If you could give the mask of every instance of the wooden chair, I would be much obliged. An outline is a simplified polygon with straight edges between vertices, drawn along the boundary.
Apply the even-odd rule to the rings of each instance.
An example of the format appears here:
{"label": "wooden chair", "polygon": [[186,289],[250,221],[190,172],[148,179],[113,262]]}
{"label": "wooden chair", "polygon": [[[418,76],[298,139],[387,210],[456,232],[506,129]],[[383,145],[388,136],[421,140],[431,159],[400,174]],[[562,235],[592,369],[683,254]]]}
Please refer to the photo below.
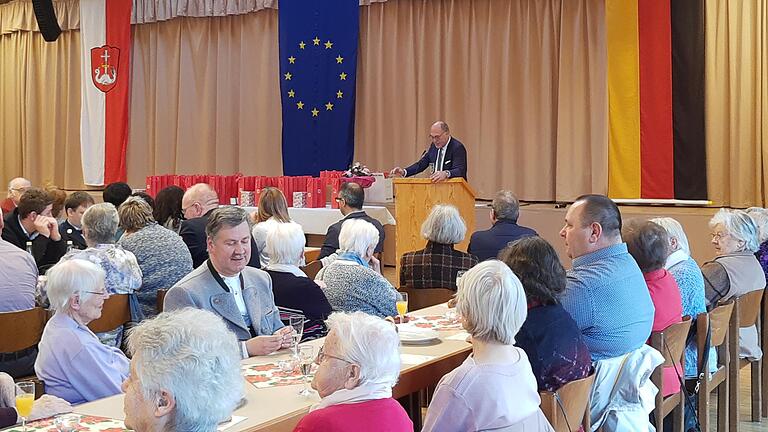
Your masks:
{"label": "wooden chair", "polygon": [[416,288],[400,287],[399,291],[407,293],[409,298],[408,301],[408,309],[412,311],[443,303],[452,298],[455,293],[453,290],[445,288]]}
{"label": "wooden chair", "polygon": [[732,336],[729,341],[729,357],[731,361],[729,375],[729,407],[729,431],[737,432],[739,421],[739,371],[746,366],[751,366],[751,406],[752,422],[761,422],[760,408],[761,402],[761,384],[760,371],[762,364],[761,360],[751,361],[747,359],[739,359],[739,329],[755,326],[760,329],[760,307],[764,289],[760,289],[747,293],[735,298],[734,312],[731,317],[729,330]]}
{"label": "wooden chair", "polygon": [[680,376],[684,376],[684,355],[687,337],[692,319],[686,315],[681,322],[673,324],[661,331],[651,333],[650,345],[664,356],[664,363],[655,369],[651,376],[651,380],[659,390],[656,395],[655,401],[654,416],[657,431],[663,432],[664,418],[671,413],[673,414],[673,429],[680,432],[684,431],[684,422],[685,398],[684,389],[667,397],[663,396],[664,381],[663,376],[664,368],[670,367],[679,368]]}
{"label": "wooden chair", "polygon": [[[703,373],[698,394],[697,414],[702,431],[709,431],[709,404],[712,391],[717,391],[717,432],[724,432],[726,427],[728,408],[728,395],[730,363],[728,356],[729,323],[734,307],[734,300],[722,303],[710,312],[699,314],[697,318],[697,337],[696,341],[698,357],[698,365],[702,366],[696,371],[700,377]],[[706,342],[708,325],[710,329],[711,339],[710,346],[717,350],[718,366],[715,372],[709,375],[709,353],[704,350]]]}
{"label": "wooden chair", "polygon": [[164,309],[164,298],[168,290],[166,289],[158,289],[157,293],[156,304],[156,310],[158,314],[162,313]]}
{"label": "wooden chair", "polygon": [[318,272],[322,269],[323,265],[322,261],[316,260],[318,261],[313,261],[301,268],[303,272],[307,275],[308,278],[314,280]]}
{"label": "wooden chair", "polygon": [[567,383],[555,392],[539,392],[541,404],[540,408],[556,432],[577,432],[582,426],[584,431],[590,431],[590,414],[588,410],[591,390],[596,374],[593,372],[585,378]]}
{"label": "wooden chair", "polygon": [[114,330],[132,320],[130,309],[129,298],[129,294],[112,294],[108,299],[104,301],[101,317],[89,323],[88,326],[94,333],[101,333]]}
{"label": "wooden chair", "polygon": [[29,348],[38,344],[41,338],[48,316],[46,310],[40,307],[36,307],[25,311],[0,313],[0,348],[0,352],[5,353],[11,353]]}

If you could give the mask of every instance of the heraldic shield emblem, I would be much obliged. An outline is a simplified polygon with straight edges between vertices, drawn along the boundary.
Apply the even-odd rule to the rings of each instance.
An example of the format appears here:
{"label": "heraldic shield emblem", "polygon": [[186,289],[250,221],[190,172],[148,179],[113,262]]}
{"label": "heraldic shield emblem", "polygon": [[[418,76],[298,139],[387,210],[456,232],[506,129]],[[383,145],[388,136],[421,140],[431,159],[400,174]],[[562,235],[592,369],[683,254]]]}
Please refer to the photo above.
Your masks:
{"label": "heraldic shield emblem", "polygon": [[120,53],[120,48],[104,45],[103,46],[91,48],[91,72],[94,85],[103,92],[106,93],[113,89],[118,78],[118,69]]}

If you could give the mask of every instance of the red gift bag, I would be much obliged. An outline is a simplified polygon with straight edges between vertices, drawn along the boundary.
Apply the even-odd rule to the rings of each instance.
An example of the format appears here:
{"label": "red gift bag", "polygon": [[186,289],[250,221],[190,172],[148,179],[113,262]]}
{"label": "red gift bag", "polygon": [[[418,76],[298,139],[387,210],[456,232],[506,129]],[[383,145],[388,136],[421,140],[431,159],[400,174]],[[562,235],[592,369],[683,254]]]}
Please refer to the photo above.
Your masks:
{"label": "red gift bag", "polygon": [[339,205],[338,201],[336,200],[339,194],[341,181],[340,178],[333,178],[330,180],[331,188],[331,208],[338,209]]}

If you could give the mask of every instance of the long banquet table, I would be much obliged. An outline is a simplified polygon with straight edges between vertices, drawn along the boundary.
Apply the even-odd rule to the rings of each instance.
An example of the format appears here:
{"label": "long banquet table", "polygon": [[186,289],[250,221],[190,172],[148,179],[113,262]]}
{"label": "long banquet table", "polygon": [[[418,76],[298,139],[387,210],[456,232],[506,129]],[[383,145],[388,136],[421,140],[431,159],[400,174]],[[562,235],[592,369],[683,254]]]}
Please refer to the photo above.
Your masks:
{"label": "long banquet table", "polygon": [[[232,414],[236,416],[243,416],[247,418],[226,431],[267,431],[274,432],[291,431],[298,422],[319,399],[315,392],[310,398],[298,395],[301,384],[261,388],[246,382],[243,387],[247,403]],[[431,385],[435,385],[442,376],[462,363],[471,351],[471,345],[465,341],[459,330],[439,332],[439,342],[424,346],[410,345],[403,345],[400,352],[408,358],[409,363],[403,363],[399,382],[393,390],[393,397],[398,398],[413,394]],[[76,413],[123,419],[123,395],[120,394],[74,407]],[[255,357],[244,360],[242,365],[256,365],[270,363],[289,358],[292,353],[288,350],[283,350],[272,355]],[[444,315],[447,310],[445,303],[409,313],[415,316]],[[305,343],[318,347],[323,344],[323,338]]]}

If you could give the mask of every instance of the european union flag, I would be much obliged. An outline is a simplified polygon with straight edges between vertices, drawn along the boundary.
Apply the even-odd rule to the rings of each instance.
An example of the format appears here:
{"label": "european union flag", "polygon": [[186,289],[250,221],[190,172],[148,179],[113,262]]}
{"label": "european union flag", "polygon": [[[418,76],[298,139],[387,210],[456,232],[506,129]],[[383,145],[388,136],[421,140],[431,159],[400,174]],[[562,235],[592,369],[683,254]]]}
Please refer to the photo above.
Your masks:
{"label": "european union flag", "polygon": [[282,147],[284,175],[317,175],[322,170],[347,169],[352,162],[354,146],[355,86],[359,29],[359,0],[279,0],[279,41],[282,105]]}

